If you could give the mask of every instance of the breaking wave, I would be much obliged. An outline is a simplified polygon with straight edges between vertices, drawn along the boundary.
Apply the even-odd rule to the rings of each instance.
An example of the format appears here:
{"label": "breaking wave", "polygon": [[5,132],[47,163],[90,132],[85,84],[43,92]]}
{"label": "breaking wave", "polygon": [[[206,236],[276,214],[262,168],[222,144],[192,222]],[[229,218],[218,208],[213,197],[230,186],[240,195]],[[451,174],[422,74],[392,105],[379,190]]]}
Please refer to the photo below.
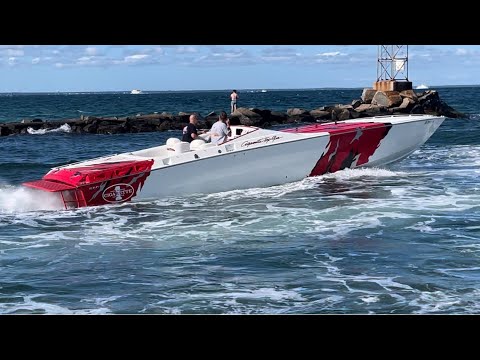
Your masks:
{"label": "breaking wave", "polygon": [[70,133],[71,131],[71,127],[67,124],[66,123],[55,129],[41,129],[35,130],[32,128],[31,127],[27,128],[27,132],[30,134],[37,135],[42,135],[48,133],[52,133],[61,132]]}

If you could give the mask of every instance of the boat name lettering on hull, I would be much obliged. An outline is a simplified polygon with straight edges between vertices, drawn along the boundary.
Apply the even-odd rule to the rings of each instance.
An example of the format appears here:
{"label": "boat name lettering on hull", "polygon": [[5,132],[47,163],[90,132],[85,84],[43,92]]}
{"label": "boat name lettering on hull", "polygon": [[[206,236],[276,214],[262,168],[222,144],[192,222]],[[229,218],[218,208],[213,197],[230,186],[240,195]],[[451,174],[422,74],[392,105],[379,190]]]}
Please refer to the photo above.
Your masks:
{"label": "boat name lettering on hull", "polygon": [[102,192],[102,196],[105,201],[110,202],[120,202],[125,201],[131,198],[134,194],[134,189],[131,185],[123,183],[119,183],[110,186]]}
{"label": "boat name lettering on hull", "polygon": [[272,142],[281,138],[282,137],[275,135],[271,135],[273,136],[269,136],[262,138],[258,139],[254,141],[246,141],[241,144],[241,147],[247,147],[253,145],[259,144],[268,143]]}

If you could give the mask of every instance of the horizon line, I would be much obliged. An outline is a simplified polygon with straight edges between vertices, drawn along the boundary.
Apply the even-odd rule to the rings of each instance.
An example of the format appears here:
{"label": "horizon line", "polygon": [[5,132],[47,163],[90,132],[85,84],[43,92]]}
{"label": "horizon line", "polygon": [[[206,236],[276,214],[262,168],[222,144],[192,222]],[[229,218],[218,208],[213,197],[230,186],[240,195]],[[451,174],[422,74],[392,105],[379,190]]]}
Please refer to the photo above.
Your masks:
{"label": "horizon line", "polygon": [[[86,90],[82,91],[74,90],[63,90],[61,91],[57,90],[55,91],[0,91],[0,94],[31,94],[62,93],[126,93],[130,94],[130,90]],[[239,89],[236,91],[245,91],[256,90],[261,91],[263,90],[270,91],[305,90],[325,90],[348,89],[354,90],[355,89],[363,89],[367,87],[339,87],[331,86],[333,87],[305,88],[249,88]],[[233,91],[230,89],[183,89],[179,90],[140,90],[144,93],[173,92],[187,92],[228,91]],[[480,84],[462,84],[460,85],[429,85],[429,89],[436,87],[473,87],[480,86]],[[413,88],[412,90],[428,90],[426,89],[417,89]]]}

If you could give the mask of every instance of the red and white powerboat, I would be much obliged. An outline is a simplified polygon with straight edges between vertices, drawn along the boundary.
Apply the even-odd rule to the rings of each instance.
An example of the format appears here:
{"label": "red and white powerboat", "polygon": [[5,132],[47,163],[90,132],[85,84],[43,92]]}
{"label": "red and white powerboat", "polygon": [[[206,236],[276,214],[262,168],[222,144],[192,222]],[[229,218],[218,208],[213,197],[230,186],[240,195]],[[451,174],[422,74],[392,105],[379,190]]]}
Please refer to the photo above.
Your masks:
{"label": "red and white powerboat", "polygon": [[406,157],[426,142],[443,122],[445,117],[428,115],[393,115],[309,125],[278,131],[246,126],[231,126],[232,137],[219,146],[199,140],[188,143],[172,138],[164,145],[126,153],[112,155],[53,168],[40,180],[23,183],[27,187],[55,193],[62,199],[66,209],[90,206],[121,203],[135,199],[147,199],[175,195],[185,195],[195,193],[209,193],[257,187],[265,187],[298,181],[306,177],[335,172],[346,168],[383,166]]}

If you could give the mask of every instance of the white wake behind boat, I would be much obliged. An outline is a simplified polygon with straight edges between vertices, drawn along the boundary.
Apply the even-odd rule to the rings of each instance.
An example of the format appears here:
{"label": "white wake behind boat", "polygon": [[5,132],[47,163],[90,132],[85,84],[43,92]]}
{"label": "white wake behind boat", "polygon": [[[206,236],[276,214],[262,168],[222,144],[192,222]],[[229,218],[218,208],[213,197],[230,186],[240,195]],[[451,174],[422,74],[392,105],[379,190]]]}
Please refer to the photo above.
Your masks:
{"label": "white wake behind boat", "polygon": [[298,181],[308,177],[331,173],[347,168],[382,166],[403,159],[424,144],[444,121],[445,117],[428,115],[394,115],[308,125],[279,131],[246,126],[231,126],[232,137],[219,146],[199,140],[188,143],[172,138],[164,145],[126,153],[116,154],[54,168],[40,180],[23,183],[27,187],[59,194],[66,209],[117,203],[140,199],[149,199],[175,195],[185,195],[195,193],[209,193],[257,187],[265,187]]}

